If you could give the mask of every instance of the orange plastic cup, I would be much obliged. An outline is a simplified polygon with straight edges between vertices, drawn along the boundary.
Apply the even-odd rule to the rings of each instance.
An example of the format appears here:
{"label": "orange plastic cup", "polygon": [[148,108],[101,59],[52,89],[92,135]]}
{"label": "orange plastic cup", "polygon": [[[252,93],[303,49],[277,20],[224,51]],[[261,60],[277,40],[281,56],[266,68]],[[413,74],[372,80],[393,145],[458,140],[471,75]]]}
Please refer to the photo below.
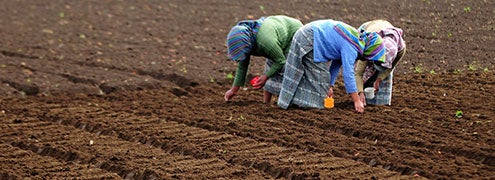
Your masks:
{"label": "orange plastic cup", "polygon": [[334,106],[334,99],[330,97],[326,97],[328,98],[325,98],[324,103],[325,108],[333,108]]}

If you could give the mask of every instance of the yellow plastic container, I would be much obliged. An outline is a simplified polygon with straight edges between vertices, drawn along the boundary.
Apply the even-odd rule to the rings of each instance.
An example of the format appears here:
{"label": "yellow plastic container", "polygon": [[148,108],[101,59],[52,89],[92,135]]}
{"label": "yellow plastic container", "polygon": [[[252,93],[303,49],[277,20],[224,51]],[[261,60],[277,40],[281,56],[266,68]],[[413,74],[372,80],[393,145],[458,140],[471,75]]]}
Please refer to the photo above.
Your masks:
{"label": "yellow plastic container", "polygon": [[325,108],[333,108],[334,106],[334,99],[329,97],[327,97],[326,99],[325,97],[324,104]]}

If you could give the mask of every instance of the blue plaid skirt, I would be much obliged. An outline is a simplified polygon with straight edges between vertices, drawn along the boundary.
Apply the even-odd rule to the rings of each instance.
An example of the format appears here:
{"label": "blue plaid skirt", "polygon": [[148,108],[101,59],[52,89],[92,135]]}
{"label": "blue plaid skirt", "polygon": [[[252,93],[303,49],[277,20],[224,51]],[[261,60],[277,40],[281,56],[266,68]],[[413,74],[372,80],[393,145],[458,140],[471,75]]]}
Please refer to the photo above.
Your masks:
{"label": "blue plaid skirt", "polygon": [[[366,103],[369,105],[391,105],[392,94],[393,86],[393,74],[394,70],[392,70],[388,76],[380,83],[378,92],[376,93],[374,98],[372,99],[366,99]],[[393,63],[394,69],[396,65],[401,59],[402,59],[405,54],[406,50],[406,48],[405,48],[399,52],[398,53],[396,58]],[[369,87],[372,87],[372,84],[370,84]]]}
{"label": "blue plaid skirt", "polygon": [[391,105],[392,94],[393,76],[393,71],[380,83],[378,92],[376,93],[374,98],[372,99],[366,99],[366,104],[371,105]]}
{"label": "blue plaid skirt", "polygon": [[329,85],[330,75],[328,63],[315,63],[313,56],[313,31],[310,26],[304,26],[297,31],[293,39],[285,67],[281,90],[277,105],[286,110],[291,105],[296,105],[305,108],[315,108],[324,109],[324,100],[327,96]]}

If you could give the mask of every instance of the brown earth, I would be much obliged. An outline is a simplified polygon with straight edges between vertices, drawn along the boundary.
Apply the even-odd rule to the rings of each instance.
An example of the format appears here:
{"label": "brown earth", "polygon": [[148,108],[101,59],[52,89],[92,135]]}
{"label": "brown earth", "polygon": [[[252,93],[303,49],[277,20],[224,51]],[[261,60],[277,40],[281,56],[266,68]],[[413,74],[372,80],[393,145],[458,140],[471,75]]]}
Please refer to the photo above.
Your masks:
{"label": "brown earth", "polygon": [[[2,0],[0,8],[0,128],[0,179],[273,179],[277,178],[296,179],[495,179],[495,173],[495,36],[495,1],[486,0],[432,1],[400,1],[386,0],[371,3],[365,0],[319,1],[260,1],[232,2],[227,0],[107,1],[52,1]],[[383,17],[404,30],[409,52],[395,72],[393,106],[368,106],[364,114],[355,113],[349,97],[345,94],[340,78],[337,83],[335,108],[322,110],[279,109],[275,104],[262,105],[262,92],[247,87],[231,102],[224,102],[223,93],[230,88],[229,74],[234,73],[236,64],[226,59],[224,41],[228,30],[236,21],[283,13],[298,18],[307,23],[313,20],[329,18],[344,21],[356,27],[368,20]],[[249,76],[261,73],[263,60],[255,57]]]}

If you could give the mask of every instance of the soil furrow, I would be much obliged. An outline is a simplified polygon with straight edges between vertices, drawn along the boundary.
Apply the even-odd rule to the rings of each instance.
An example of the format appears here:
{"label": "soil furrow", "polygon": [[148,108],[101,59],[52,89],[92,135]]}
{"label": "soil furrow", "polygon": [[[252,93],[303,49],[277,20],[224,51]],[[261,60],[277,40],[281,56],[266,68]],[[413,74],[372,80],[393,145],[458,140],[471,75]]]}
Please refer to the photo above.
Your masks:
{"label": "soil furrow", "polygon": [[[43,156],[49,156],[64,161],[79,164],[82,166],[93,166],[98,167],[104,170],[116,173],[123,178],[153,179],[169,177],[196,178],[199,177],[229,177],[235,174],[239,175],[244,174],[246,178],[251,177],[262,177],[248,168],[236,167],[216,158],[209,158],[195,159],[191,157],[187,158],[176,155],[164,153],[163,150],[156,148],[151,148],[143,143],[134,143],[120,140],[114,137],[92,134],[65,126],[60,126],[63,124],[40,121],[33,121],[22,123],[12,124],[12,129],[22,132],[29,128],[30,133],[18,133],[17,138],[2,137],[2,141],[25,150],[31,151]],[[153,163],[153,167],[143,166],[142,162]],[[114,150],[114,148],[123,149],[127,149],[127,151]],[[68,150],[74,147],[78,147],[77,150]],[[204,164],[210,164],[205,167]]]}
{"label": "soil furrow", "polygon": [[[400,145],[394,144],[382,144],[382,143],[375,145],[373,140],[365,140],[353,139],[352,137],[346,141],[333,141],[332,134],[333,133],[322,130],[320,132],[316,131],[311,131],[303,133],[308,128],[303,126],[298,128],[294,128],[301,125],[294,125],[289,121],[285,121],[288,127],[280,126],[276,128],[284,129],[284,133],[276,133],[278,130],[271,130],[268,125],[264,126],[262,125],[263,129],[258,129],[251,127],[242,123],[238,123],[233,127],[227,125],[229,124],[219,123],[215,120],[204,120],[200,123],[194,120],[182,119],[173,118],[176,122],[187,124],[191,126],[198,127],[208,130],[229,133],[263,142],[269,142],[286,147],[293,147],[301,150],[319,153],[330,153],[337,157],[354,159],[358,161],[362,161],[371,166],[377,166],[381,167],[388,166],[390,170],[395,170],[403,174],[412,175],[421,170],[414,170],[407,166],[399,165],[400,159],[395,159],[393,154],[377,154],[376,152],[384,151],[387,149],[397,149],[398,153],[400,153]],[[350,153],[348,148],[341,148],[348,146],[354,147],[351,143],[360,144],[360,146],[368,145],[369,147],[365,149],[358,149]],[[287,136],[287,134],[293,134],[297,132],[300,136],[296,137]],[[256,120],[256,124],[259,125],[263,124],[263,120],[261,119]],[[353,156],[358,152],[362,153],[358,156]],[[315,134],[320,134],[324,136],[315,136]],[[380,161],[376,162],[376,159],[381,159]],[[365,158],[367,157],[376,157],[374,158]],[[371,160],[375,162],[370,164]],[[427,176],[432,174],[423,174]],[[431,164],[435,164],[432,160]],[[284,122],[284,120],[279,121]],[[410,148],[415,149],[415,147]]]}
{"label": "soil furrow", "polygon": [[[2,164],[8,163],[13,165],[7,168],[2,168],[0,179],[22,179],[26,177],[30,177],[34,179],[39,179],[47,178],[54,179],[77,178],[112,179],[119,179],[119,175],[98,168],[92,165],[87,165],[61,161],[56,158],[33,152],[28,149],[23,149],[7,144],[2,143],[0,146],[1,151],[0,162]],[[17,161],[16,159],[23,157],[23,161]]]}
{"label": "soil furrow", "polygon": [[[293,147],[318,152],[323,152],[335,154],[339,157],[352,158],[370,165],[383,167],[403,173],[408,174],[420,173],[422,175],[429,177],[433,177],[435,173],[425,172],[420,169],[413,169],[409,167],[422,167],[426,168],[434,164],[441,166],[437,161],[424,159],[429,163],[406,162],[402,165],[393,162],[401,162],[403,158],[414,159],[423,155],[416,154],[408,155],[408,151],[412,149],[425,152],[432,155],[440,155],[435,152],[441,152],[443,156],[453,156],[451,155],[463,156],[467,158],[476,158],[478,161],[486,164],[491,163],[490,155],[478,153],[474,149],[470,150],[475,156],[465,154],[459,147],[455,147],[455,150],[444,150],[446,145],[433,146],[417,137],[404,138],[400,137],[399,139],[393,138],[387,134],[380,134],[380,126],[374,127],[359,127],[361,123],[349,123],[341,125],[333,125],[335,127],[341,126],[332,130],[332,120],[320,119],[308,119],[304,117],[309,115],[307,111],[303,111],[295,110],[300,113],[291,112],[292,119],[285,122],[283,113],[278,117],[272,115],[260,114],[262,116],[271,117],[265,121],[264,118],[257,117],[256,123],[261,129],[251,126],[247,123],[238,120],[236,123],[221,121],[214,119],[185,119],[171,118],[178,122],[214,131],[233,133],[245,137],[253,138],[257,140],[270,142],[285,146]],[[317,134],[328,134],[328,129],[332,132],[336,132],[347,136],[351,138],[361,138],[363,142],[356,141],[356,145],[363,146],[363,144],[369,144],[370,148],[354,151],[354,154],[360,151],[360,156],[356,157],[349,153],[347,149],[341,149],[339,148],[349,146],[349,141],[342,142],[342,145],[335,144],[330,138],[311,136]],[[296,132],[300,133],[305,132],[308,134],[305,139],[300,135],[297,141],[293,138],[287,139],[284,134],[293,134]],[[275,126],[277,129],[270,129],[273,124],[271,118],[276,119],[287,126]],[[327,147],[325,148],[315,144],[317,142],[328,142],[334,145],[332,148]],[[303,126],[309,126],[322,129],[322,131],[315,131],[307,132],[307,129],[315,129]],[[192,106],[203,107],[209,107],[208,102],[201,104]],[[397,154],[402,154],[406,156],[399,159],[395,158]],[[410,146],[409,150],[401,150],[404,145]],[[300,126],[299,130],[289,131],[287,129],[293,129]],[[390,152],[385,154],[379,153],[375,153],[381,151]],[[253,119],[248,115],[243,115],[247,119]],[[200,102],[192,100],[186,103],[198,102]],[[283,129],[283,132],[277,133],[279,129]],[[176,107],[169,107],[166,109],[173,109]],[[187,113],[187,111],[182,110],[182,113]],[[249,109],[244,113],[249,114]],[[205,109],[200,112],[207,112]],[[375,145],[375,141],[380,143]],[[406,137],[410,135],[404,134]],[[328,149],[333,150],[329,152]],[[265,125],[259,125],[265,123]]]}
{"label": "soil furrow", "polygon": [[[84,118],[76,118],[80,120],[63,120],[62,124],[88,124],[87,127],[90,127],[94,124],[113,132],[126,141],[130,136],[144,144],[149,144],[155,147],[161,148],[168,152],[173,152],[198,158],[217,157],[224,159],[228,162],[242,162],[241,164],[235,163],[233,165],[244,165],[248,167],[253,167],[258,170],[276,177],[285,177],[308,174],[318,174],[324,177],[332,175],[323,173],[325,164],[310,165],[307,167],[301,167],[295,166],[293,170],[289,171],[289,164],[279,162],[279,159],[291,156],[292,153],[300,154],[297,149],[291,150],[275,146],[277,145],[264,146],[252,140],[234,136],[219,132],[203,130],[198,128],[185,126],[181,127],[182,131],[176,132],[174,135],[159,127],[163,126],[166,127],[170,126],[177,127],[177,123],[170,121],[173,118],[165,118],[165,121],[149,120],[150,123],[134,122],[119,120],[111,124],[101,125],[101,122],[109,120],[106,118],[93,119],[87,122]],[[50,113],[46,114],[54,121],[64,115],[61,110],[54,110],[54,114]],[[377,176],[394,176],[389,172],[375,169],[372,171],[377,171]],[[242,147],[243,151],[239,151],[239,144],[244,144],[257,147],[262,149],[257,149]],[[335,157],[328,157],[320,158],[330,162],[335,161]],[[213,138],[189,138],[199,134]],[[364,171],[359,168],[370,168],[363,164],[364,167],[355,168],[357,172]],[[307,154],[301,158],[307,159],[311,158],[312,154]],[[130,134],[127,132],[136,132],[137,129],[141,132],[138,134]],[[218,141],[215,139],[220,139],[225,136],[224,141]],[[355,171],[347,170],[347,174]],[[125,122],[126,126],[118,125]],[[249,163],[242,159],[249,159]],[[157,131],[163,131],[157,135]],[[240,159],[242,160],[231,160],[233,159]]]}

